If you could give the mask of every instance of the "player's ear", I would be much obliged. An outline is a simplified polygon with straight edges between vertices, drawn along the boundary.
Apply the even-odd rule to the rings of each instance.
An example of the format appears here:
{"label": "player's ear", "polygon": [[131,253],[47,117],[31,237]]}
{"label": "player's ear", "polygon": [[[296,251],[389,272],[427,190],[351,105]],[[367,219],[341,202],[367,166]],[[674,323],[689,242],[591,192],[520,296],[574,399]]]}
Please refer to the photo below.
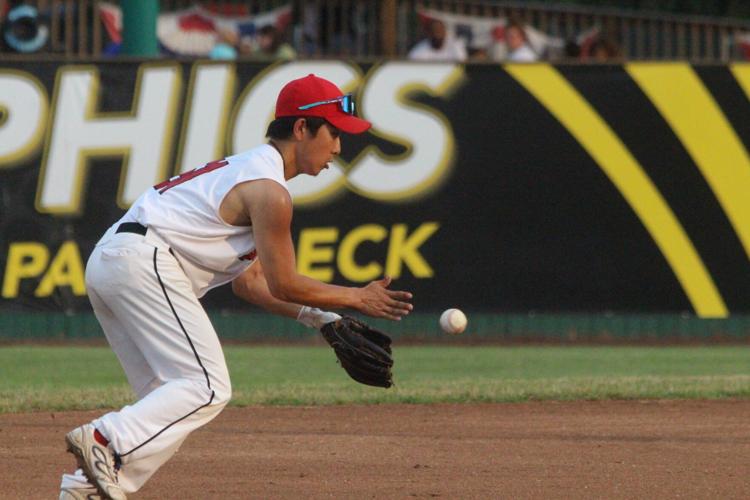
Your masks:
{"label": "player's ear", "polygon": [[307,128],[306,118],[298,118],[295,122],[293,128],[293,134],[296,139],[299,140],[303,139]]}

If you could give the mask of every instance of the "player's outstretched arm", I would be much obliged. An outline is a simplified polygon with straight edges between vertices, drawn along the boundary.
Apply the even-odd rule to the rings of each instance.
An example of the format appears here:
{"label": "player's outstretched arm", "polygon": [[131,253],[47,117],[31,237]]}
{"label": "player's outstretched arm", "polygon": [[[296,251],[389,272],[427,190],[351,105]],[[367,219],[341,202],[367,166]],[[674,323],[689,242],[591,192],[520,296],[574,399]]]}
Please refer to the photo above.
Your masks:
{"label": "player's outstretched arm", "polygon": [[273,296],[270,291],[260,262],[256,261],[244,272],[232,281],[232,289],[234,294],[240,298],[261,308],[271,313],[291,318],[296,319],[302,306],[294,303],[282,301]]}
{"label": "player's outstretched arm", "polygon": [[252,225],[259,258],[270,294],[279,301],[328,309],[349,308],[370,316],[397,320],[411,311],[411,292],[390,290],[390,277],[375,281],[362,288],[345,287],[327,284],[299,274],[296,270],[294,250],[290,230],[292,214],[292,201],[287,191],[273,181],[263,180],[248,183],[242,186],[244,200]]}
{"label": "player's outstretched arm", "polygon": [[256,305],[271,313],[294,319],[312,328],[319,329],[325,324],[339,320],[341,316],[335,313],[279,300],[270,293],[263,271],[261,263],[257,261],[232,282],[233,293],[248,302]]}

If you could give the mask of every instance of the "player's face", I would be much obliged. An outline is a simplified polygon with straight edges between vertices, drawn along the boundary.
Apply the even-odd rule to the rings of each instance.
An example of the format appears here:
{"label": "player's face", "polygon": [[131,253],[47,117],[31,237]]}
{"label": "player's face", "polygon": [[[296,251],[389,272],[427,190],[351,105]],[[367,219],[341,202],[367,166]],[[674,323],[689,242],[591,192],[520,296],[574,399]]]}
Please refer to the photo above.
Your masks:
{"label": "player's face", "polygon": [[313,135],[309,130],[306,130],[304,139],[301,144],[303,151],[300,157],[301,161],[301,173],[315,176],[319,174],[323,169],[328,168],[328,164],[341,152],[340,134],[339,130],[325,123],[318,129],[317,134]]}

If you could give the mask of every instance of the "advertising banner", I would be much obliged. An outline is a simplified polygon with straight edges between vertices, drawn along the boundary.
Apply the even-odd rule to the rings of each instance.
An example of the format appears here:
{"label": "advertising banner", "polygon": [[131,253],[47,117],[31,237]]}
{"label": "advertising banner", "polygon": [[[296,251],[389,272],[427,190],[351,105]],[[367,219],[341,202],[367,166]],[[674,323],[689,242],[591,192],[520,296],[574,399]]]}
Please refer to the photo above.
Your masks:
{"label": "advertising banner", "polygon": [[[484,312],[683,313],[709,319],[750,312],[750,102],[750,65],[695,67],[680,63],[635,63],[622,66],[472,65],[397,62],[307,61],[270,65],[252,63],[108,62],[81,65],[34,61],[2,64],[0,72],[0,310],[89,310],[84,281],[85,261],[100,236],[142,192],[169,177],[265,142],[264,134],[282,84],[313,72],[356,94],[360,114],[374,125],[364,136],[343,136],[341,157],[318,177],[300,177],[290,182],[296,206],[293,227],[299,272],[327,282],[357,286],[389,274],[396,288],[414,291],[415,306],[424,312],[452,307]],[[243,306],[226,286],[210,292],[203,301],[210,309],[237,309]]]}

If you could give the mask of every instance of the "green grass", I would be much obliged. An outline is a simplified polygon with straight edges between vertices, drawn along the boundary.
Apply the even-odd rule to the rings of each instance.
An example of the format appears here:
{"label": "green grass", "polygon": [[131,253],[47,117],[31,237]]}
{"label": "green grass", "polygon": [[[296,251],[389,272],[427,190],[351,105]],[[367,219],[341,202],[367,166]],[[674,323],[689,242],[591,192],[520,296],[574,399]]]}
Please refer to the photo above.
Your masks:
{"label": "green grass", "polygon": [[[423,346],[396,347],[395,388],[388,390],[366,387],[351,381],[335,362],[333,352],[327,347],[226,346],[225,351],[232,376],[234,405],[265,404],[297,405],[363,403],[503,402],[537,400],[750,397],[750,346],[689,347],[503,347],[493,346],[469,347]],[[0,346],[0,412],[109,408],[121,406],[131,401],[132,396],[114,354],[107,347]]]}

